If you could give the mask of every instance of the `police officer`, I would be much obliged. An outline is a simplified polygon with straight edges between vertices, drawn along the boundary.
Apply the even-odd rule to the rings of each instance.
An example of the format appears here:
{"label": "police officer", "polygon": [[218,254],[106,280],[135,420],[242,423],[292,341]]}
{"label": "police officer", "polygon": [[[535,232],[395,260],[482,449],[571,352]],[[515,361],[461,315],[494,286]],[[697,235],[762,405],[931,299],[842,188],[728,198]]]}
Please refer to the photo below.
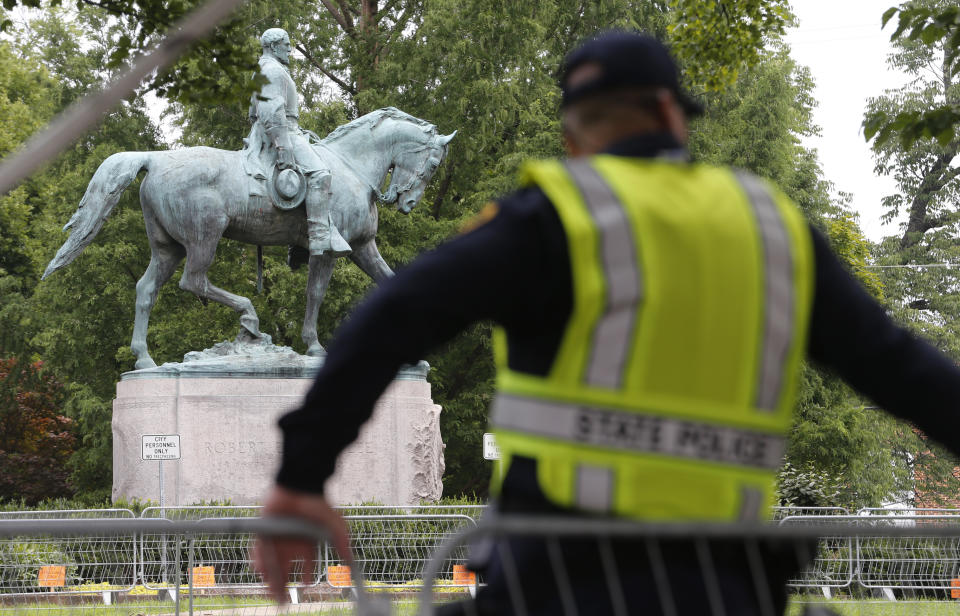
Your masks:
{"label": "police officer", "polygon": [[[276,485],[265,506],[265,515],[298,515],[331,528],[341,553],[348,549],[344,522],[323,500],[322,484],[333,473],[336,455],[353,439],[397,369],[480,319],[494,320],[498,393],[491,415],[508,471],[492,488],[500,512],[599,514],[643,520],[730,521],[762,519],[773,503],[774,474],[780,463],[804,351],[883,407],[950,445],[960,393],[960,373],[947,358],[894,324],[831,253],[825,240],[778,189],[749,173],[691,163],[686,154],[687,120],[703,110],[680,89],[675,64],[662,44],[642,34],[611,31],[588,41],[567,56],[561,78],[564,134],[570,159],[526,164],[521,175],[526,187],[488,207],[474,229],[423,256],[374,291],[337,333],[324,366],[301,408],[283,418],[284,454]],[[644,546],[619,544],[614,553],[630,613],[705,613],[709,589],[719,589],[727,614],[782,613],[787,600],[783,584],[804,564],[770,544],[746,554],[741,541],[709,544],[710,575],[704,574],[703,550],[689,541],[673,540],[661,545],[667,594]],[[595,547],[568,541],[562,551],[583,613],[612,611]],[[537,566],[550,561],[544,544],[518,539],[510,544],[514,568],[524,574],[523,589],[538,599],[526,607],[533,613],[560,613],[559,590]],[[280,597],[291,558],[309,556],[310,545],[301,542],[261,541],[257,565]],[[483,571],[488,585],[477,596],[479,613],[511,613],[500,551],[494,551]],[[754,577],[758,557],[764,583]]]}
{"label": "police officer", "polygon": [[277,167],[282,170],[298,166],[306,178],[307,188],[305,199],[309,251],[311,255],[345,256],[351,252],[350,245],[343,239],[330,217],[329,206],[331,173],[310,144],[307,136],[299,127],[299,97],[294,83],[287,69],[292,48],[288,34],[281,28],[270,28],[261,35],[261,43],[263,52],[259,61],[260,72],[268,79],[261,91],[252,95],[249,111],[250,120],[255,124],[254,133],[259,129],[275,152]]}

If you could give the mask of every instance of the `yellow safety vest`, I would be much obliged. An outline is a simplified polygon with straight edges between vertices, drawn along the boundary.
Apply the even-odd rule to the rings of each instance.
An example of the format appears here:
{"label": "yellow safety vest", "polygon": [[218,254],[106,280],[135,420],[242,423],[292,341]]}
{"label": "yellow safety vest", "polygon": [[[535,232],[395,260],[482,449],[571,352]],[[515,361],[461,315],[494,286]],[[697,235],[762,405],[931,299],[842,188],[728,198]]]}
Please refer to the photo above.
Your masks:
{"label": "yellow safety vest", "polygon": [[521,181],[539,186],[555,206],[568,239],[574,306],[553,365],[546,377],[517,372],[507,367],[507,335],[502,329],[494,332],[498,393],[490,416],[506,466],[514,454],[536,459],[538,481],[546,496],[558,505],[650,520],[745,520],[763,518],[774,501],[774,483],[790,423],[812,300],[813,258],[809,229],[801,214],[783,194],[749,173],[684,162],[599,155],[593,158],[527,163]]}

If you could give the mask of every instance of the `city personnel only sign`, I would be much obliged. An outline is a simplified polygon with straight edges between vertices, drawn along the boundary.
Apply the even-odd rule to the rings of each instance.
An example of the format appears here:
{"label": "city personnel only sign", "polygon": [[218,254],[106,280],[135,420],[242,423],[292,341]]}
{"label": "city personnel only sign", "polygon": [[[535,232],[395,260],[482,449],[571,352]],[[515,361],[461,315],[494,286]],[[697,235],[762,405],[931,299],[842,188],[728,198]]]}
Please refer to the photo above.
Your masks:
{"label": "city personnel only sign", "polygon": [[142,460],[179,460],[181,457],[180,440],[180,435],[175,434],[173,435],[142,435]]}

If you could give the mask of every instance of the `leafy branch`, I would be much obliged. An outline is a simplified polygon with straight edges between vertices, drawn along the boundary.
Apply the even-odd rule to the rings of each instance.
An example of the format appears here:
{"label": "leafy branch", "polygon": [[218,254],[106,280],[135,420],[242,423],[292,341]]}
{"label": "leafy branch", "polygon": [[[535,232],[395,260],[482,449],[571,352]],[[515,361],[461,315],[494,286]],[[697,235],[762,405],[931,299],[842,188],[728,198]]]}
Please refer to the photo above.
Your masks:
{"label": "leafy branch", "polygon": [[[882,146],[895,137],[906,150],[919,140],[934,139],[944,147],[956,138],[956,128],[960,123],[960,106],[948,94],[946,102],[930,109],[906,110],[891,114],[879,111],[867,117],[863,125],[865,140],[876,139],[876,146]],[[893,42],[918,42],[928,46],[939,44],[944,50],[943,69],[945,82],[949,83],[957,65],[957,51],[960,47],[960,7],[954,6],[942,9],[909,2],[897,7],[892,7],[883,14],[882,23],[884,27],[896,16],[898,20],[896,29],[890,37]]]}

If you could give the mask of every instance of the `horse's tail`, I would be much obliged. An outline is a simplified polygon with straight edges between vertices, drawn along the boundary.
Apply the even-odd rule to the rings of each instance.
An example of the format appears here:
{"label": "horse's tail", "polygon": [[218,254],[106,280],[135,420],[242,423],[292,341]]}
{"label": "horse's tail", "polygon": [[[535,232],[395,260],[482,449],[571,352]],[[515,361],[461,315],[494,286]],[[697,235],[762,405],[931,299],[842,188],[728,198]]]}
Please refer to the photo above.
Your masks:
{"label": "horse's tail", "polygon": [[72,230],[71,234],[48,265],[42,277],[45,278],[56,271],[70,264],[94,239],[125,189],[148,164],[150,152],[124,152],[111,155],[103,162],[95,173],[76,211],[62,230]]}

